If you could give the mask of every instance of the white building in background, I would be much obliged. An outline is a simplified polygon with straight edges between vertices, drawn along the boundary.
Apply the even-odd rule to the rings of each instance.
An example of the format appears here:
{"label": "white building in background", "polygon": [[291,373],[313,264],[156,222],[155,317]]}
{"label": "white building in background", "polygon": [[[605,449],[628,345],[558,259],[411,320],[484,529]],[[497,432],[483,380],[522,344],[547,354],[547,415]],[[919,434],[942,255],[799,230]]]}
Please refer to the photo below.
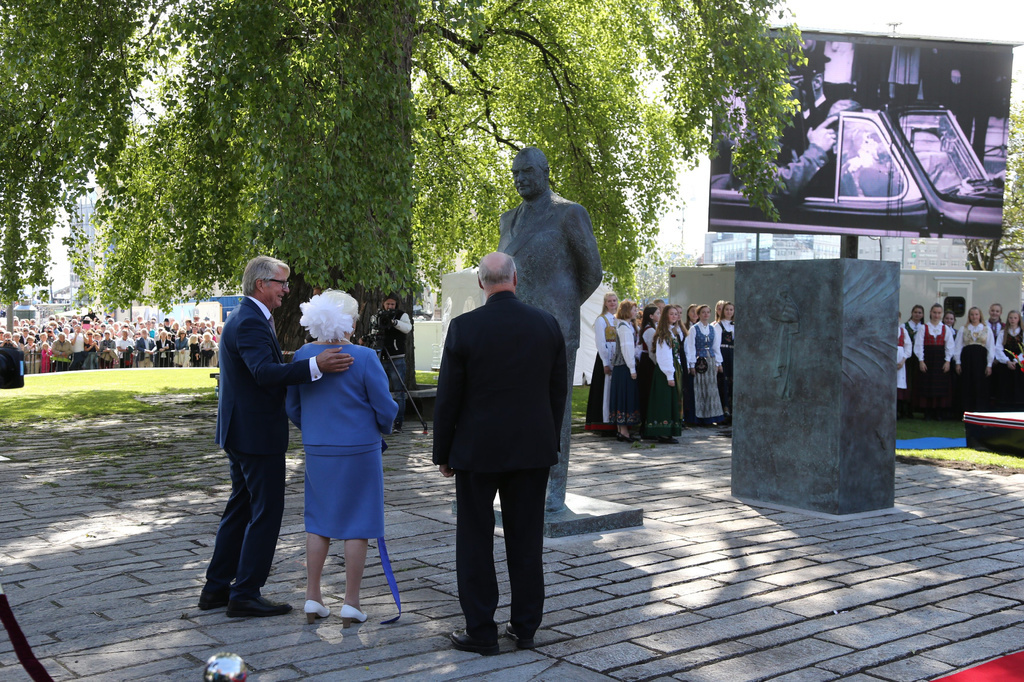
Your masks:
{"label": "white building in background", "polygon": [[[731,233],[706,233],[703,264],[732,264],[739,261],[766,260],[803,260],[839,258],[841,237],[830,235],[806,235]],[[760,256],[755,255],[760,248]]]}
{"label": "white building in background", "polygon": [[[705,239],[704,264],[732,264],[738,261],[826,259],[840,257],[840,237],[831,235],[803,235],[761,234],[758,241],[758,235],[746,233],[708,233]],[[883,238],[860,237],[858,243],[858,258],[865,260],[881,260],[899,262],[901,269],[966,270],[967,250],[964,241],[944,238]],[[760,247],[760,258],[754,255]]]}
{"label": "white building in background", "polygon": [[[95,229],[92,223],[92,218],[98,198],[98,190],[91,190],[79,199],[72,216],[72,227],[73,233],[84,234],[91,244],[95,239]],[[82,284],[81,279],[74,271],[69,262],[68,266],[70,283],[68,300],[72,301],[76,300],[78,291]],[[90,269],[94,266],[90,257]]]}
{"label": "white building in background", "polygon": [[932,270],[967,270],[967,248],[963,239],[930,238],[894,238],[882,237],[878,238],[860,237],[858,245],[858,258],[865,260],[880,260],[898,262],[901,268],[907,270],[921,269]]}

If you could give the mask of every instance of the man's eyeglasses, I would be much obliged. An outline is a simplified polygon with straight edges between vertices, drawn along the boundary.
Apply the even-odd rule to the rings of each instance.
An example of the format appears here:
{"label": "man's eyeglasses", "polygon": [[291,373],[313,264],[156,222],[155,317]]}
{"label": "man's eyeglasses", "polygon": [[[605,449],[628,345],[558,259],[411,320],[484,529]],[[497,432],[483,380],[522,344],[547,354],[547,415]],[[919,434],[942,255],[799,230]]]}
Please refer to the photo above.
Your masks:
{"label": "man's eyeglasses", "polygon": [[286,289],[286,290],[290,288],[289,284],[286,280],[282,280],[271,278],[267,278],[263,281],[275,282],[281,284],[282,288]]}

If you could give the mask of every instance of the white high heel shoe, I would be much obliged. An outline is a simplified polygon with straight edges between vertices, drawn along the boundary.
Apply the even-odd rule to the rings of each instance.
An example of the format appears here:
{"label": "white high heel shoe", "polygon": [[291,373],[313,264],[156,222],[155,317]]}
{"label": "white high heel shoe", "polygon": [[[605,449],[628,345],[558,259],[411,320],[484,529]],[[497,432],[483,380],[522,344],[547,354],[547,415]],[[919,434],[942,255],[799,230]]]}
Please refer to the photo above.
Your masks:
{"label": "white high heel shoe", "polygon": [[359,610],[345,603],[340,610],[340,617],[342,618],[343,628],[349,628],[352,622],[362,623],[367,620],[367,615]]}
{"label": "white high heel shoe", "polygon": [[306,600],[304,607],[304,611],[306,614],[307,620],[307,624],[313,624],[316,618],[326,618],[330,613],[330,609],[318,602],[313,600]]}

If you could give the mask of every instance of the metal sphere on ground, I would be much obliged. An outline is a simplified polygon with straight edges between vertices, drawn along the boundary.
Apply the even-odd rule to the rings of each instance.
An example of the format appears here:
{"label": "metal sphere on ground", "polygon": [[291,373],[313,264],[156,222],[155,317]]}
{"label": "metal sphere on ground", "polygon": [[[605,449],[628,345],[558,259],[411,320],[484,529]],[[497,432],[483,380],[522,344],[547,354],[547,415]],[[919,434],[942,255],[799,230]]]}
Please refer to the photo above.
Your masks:
{"label": "metal sphere on ground", "polygon": [[203,682],[244,682],[248,675],[248,667],[240,656],[227,652],[219,652],[212,656],[208,661],[204,671]]}

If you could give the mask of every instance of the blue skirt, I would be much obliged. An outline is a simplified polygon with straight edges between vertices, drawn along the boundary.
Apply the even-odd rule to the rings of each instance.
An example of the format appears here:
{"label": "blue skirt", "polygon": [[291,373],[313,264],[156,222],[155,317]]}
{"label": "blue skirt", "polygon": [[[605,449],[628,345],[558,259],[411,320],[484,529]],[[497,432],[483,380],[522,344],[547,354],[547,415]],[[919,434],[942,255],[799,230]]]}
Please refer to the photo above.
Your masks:
{"label": "blue skirt", "polygon": [[376,444],[365,451],[353,454],[323,455],[305,455],[305,500],[304,519],[306,532],[334,539],[368,539],[382,537],[384,533],[384,501],[382,455],[380,445]]}
{"label": "blue skirt", "polygon": [[629,369],[626,365],[613,366],[611,378],[611,384],[609,421],[611,424],[633,426],[641,423],[637,390],[637,381],[632,379]]}

